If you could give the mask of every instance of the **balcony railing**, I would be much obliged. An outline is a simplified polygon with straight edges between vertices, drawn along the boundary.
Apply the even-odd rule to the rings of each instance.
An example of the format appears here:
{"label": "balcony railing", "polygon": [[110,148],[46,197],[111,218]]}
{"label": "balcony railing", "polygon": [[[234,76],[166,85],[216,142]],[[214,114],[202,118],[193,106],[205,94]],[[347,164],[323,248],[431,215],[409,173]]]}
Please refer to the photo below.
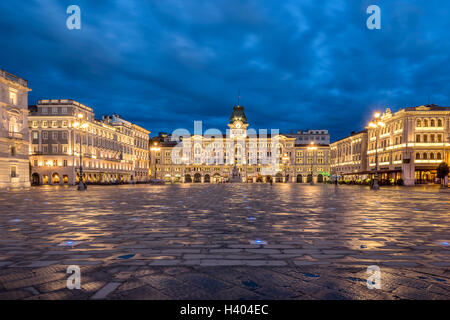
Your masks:
{"label": "balcony railing", "polygon": [[23,79],[9,73],[5,71],[0,69],[0,76],[1,76],[9,80],[13,81],[22,85],[26,87],[28,86],[28,85],[27,81]]}
{"label": "balcony railing", "polygon": [[17,139],[23,139],[23,134],[18,132],[10,132],[12,131],[8,132],[8,138]]}

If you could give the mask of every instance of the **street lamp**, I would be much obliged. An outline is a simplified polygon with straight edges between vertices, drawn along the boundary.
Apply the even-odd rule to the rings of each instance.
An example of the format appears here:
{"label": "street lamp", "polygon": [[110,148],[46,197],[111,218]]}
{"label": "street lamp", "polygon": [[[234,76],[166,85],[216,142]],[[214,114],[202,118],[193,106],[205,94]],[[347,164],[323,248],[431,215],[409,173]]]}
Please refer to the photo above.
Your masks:
{"label": "street lamp", "polygon": [[378,190],[379,189],[378,178],[378,143],[379,129],[385,126],[385,123],[379,120],[378,120],[381,116],[379,112],[374,113],[374,118],[373,120],[369,122],[369,127],[375,130],[375,135],[376,139],[375,146],[375,168],[374,181],[371,188],[374,190]]}
{"label": "street lamp", "polygon": [[82,191],[86,190],[86,186],[84,182],[83,183],[83,178],[82,159],[82,135],[81,137],[82,129],[88,128],[88,123],[82,123],[83,116],[80,112],[77,116],[79,120],[74,123],[73,126],[75,128],[79,128],[80,130],[80,146],[79,153],[80,159],[79,176],[78,191]]}
{"label": "street lamp", "polygon": [[313,157],[311,163],[311,179],[310,184],[312,185],[314,184],[313,177],[313,169],[314,155],[314,151],[317,150],[317,146],[316,148],[315,143],[314,141],[311,141],[310,145],[307,148],[308,151],[312,151],[313,153]]}
{"label": "street lamp", "polygon": [[286,153],[285,153],[282,158],[284,167],[284,174],[285,182],[288,182],[286,178],[287,178],[286,169],[286,165],[288,164],[289,158],[288,154]]}
{"label": "street lamp", "polygon": [[155,170],[154,171],[154,179],[156,180],[157,176],[156,178],[156,152],[160,151],[161,150],[160,146],[159,148],[156,142],[154,142],[154,146],[152,148],[151,146],[151,151],[153,151],[155,153],[154,158],[154,163],[155,161],[154,166]]}

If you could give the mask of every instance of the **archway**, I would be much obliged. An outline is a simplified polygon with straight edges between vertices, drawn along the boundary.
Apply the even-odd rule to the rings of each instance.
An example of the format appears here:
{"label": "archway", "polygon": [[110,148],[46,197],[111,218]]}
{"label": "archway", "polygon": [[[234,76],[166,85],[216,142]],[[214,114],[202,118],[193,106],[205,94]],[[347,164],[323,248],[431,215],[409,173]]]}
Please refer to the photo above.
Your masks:
{"label": "archway", "polygon": [[210,175],[208,174],[207,173],[204,177],[204,182],[206,183],[210,183]]}
{"label": "archway", "polygon": [[271,175],[267,175],[266,178],[266,182],[269,183],[271,182],[272,178],[272,176]]}
{"label": "archway", "polygon": [[64,175],[63,178],[63,182],[64,184],[68,184],[69,180],[68,176],[66,175]]}
{"label": "archway", "polygon": [[181,175],[180,174],[176,174],[175,176],[175,180],[173,181],[177,182],[180,182],[181,180]]}
{"label": "archway", "polygon": [[43,184],[48,184],[49,183],[49,179],[48,175],[43,175]]}
{"label": "archway", "polygon": [[256,182],[263,182],[263,177],[259,174],[258,173],[256,180]]}
{"label": "archway", "polygon": [[52,184],[59,184],[60,182],[60,178],[58,173],[53,173],[52,178]]}
{"label": "archway", "polygon": [[32,185],[39,185],[40,183],[40,177],[38,173],[34,173],[33,172],[31,181]]}
{"label": "archway", "polygon": [[310,183],[311,183],[311,182],[313,178],[312,174],[308,174],[307,178],[307,182]]}
{"label": "archway", "polygon": [[185,177],[185,182],[188,183],[192,183],[192,179],[190,174],[186,174]]}
{"label": "archway", "polygon": [[324,182],[323,181],[323,175],[321,174],[319,174],[317,178],[317,182],[320,183]]}
{"label": "archway", "polygon": [[302,175],[300,174],[298,174],[297,177],[297,183],[302,183],[303,181]]}
{"label": "archway", "polygon": [[217,183],[221,182],[221,178],[220,174],[216,173],[217,174],[214,174],[213,178],[213,182],[216,183]]}
{"label": "archway", "polygon": [[164,178],[164,181],[170,183],[171,181],[171,175],[170,174],[166,174]]}
{"label": "archway", "polygon": [[200,183],[201,181],[201,175],[200,173],[196,173],[194,176],[194,183]]}
{"label": "archway", "polygon": [[281,173],[277,173],[276,176],[276,182],[279,183],[283,182],[283,178]]}

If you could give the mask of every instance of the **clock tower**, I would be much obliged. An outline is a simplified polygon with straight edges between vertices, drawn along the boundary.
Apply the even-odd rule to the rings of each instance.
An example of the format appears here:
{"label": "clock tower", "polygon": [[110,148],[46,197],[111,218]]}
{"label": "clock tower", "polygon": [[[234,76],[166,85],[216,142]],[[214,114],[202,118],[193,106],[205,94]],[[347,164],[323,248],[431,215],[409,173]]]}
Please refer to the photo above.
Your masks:
{"label": "clock tower", "polygon": [[230,137],[236,137],[245,138],[246,136],[246,132],[248,125],[246,116],[244,112],[244,107],[239,105],[234,106],[233,108],[233,112],[230,118],[230,121],[228,125],[230,129]]}

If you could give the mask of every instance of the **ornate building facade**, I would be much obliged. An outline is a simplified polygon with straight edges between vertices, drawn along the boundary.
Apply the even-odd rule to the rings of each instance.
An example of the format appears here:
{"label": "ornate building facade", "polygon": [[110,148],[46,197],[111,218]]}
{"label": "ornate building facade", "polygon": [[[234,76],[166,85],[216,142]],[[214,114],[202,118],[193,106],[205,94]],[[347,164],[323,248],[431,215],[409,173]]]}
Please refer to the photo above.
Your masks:
{"label": "ornate building facade", "polygon": [[356,133],[353,133],[347,137],[339,140],[330,144],[330,152],[331,158],[330,165],[332,174],[344,180],[350,180],[354,181],[359,180],[363,180],[368,177],[367,166],[367,129]]}
{"label": "ornate building facade", "polygon": [[450,135],[450,107],[442,107],[435,105],[425,105],[427,106],[408,107],[393,113],[388,109],[381,115],[380,119],[384,125],[381,129],[368,127],[368,149],[367,154],[368,169],[373,175],[376,163],[375,157],[378,152],[379,171],[382,180],[396,181],[401,178],[405,185],[410,185],[434,182],[437,174],[436,170],[438,165],[443,161],[449,163],[450,155],[447,149],[450,145],[449,141]]}
{"label": "ornate building facade", "polygon": [[249,127],[243,106],[235,105],[228,126],[227,134],[223,134],[217,130],[208,130],[204,133],[190,134],[186,132],[180,134],[176,133],[172,135],[172,142],[165,139],[160,139],[151,145],[151,168],[153,177],[167,182],[204,183],[240,182],[246,183],[269,182],[306,182],[312,179],[317,182],[321,182],[329,177],[329,145],[314,144],[312,149],[310,144],[295,144],[296,136],[285,135],[273,130],[269,134],[265,129],[257,132]]}
{"label": "ornate building facade", "polygon": [[28,156],[29,145],[28,132],[28,92],[32,90],[28,88],[28,82],[3,70],[0,70],[0,188],[19,187],[30,187],[30,168]]}
{"label": "ornate building facade", "polygon": [[382,181],[388,180],[393,184],[401,179],[405,185],[411,185],[437,182],[436,178],[438,165],[443,161],[450,163],[450,153],[448,149],[450,145],[450,107],[442,107],[435,105],[425,105],[427,106],[407,107],[394,113],[388,108],[383,114],[379,114],[377,120],[378,126],[368,126],[365,130],[335,142],[331,144],[331,166],[332,174],[340,175],[343,180],[351,180],[373,178],[376,170],[376,157],[378,157],[378,172]]}
{"label": "ornate building facade", "polygon": [[120,118],[116,115],[104,117],[100,120],[95,119],[93,109],[73,100],[40,100],[37,105],[30,107],[29,125],[30,137],[30,159],[32,166],[32,183],[37,184],[66,184],[73,185],[79,182],[80,174],[80,164],[82,161],[83,180],[89,183],[128,183],[148,180],[148,131]]}

